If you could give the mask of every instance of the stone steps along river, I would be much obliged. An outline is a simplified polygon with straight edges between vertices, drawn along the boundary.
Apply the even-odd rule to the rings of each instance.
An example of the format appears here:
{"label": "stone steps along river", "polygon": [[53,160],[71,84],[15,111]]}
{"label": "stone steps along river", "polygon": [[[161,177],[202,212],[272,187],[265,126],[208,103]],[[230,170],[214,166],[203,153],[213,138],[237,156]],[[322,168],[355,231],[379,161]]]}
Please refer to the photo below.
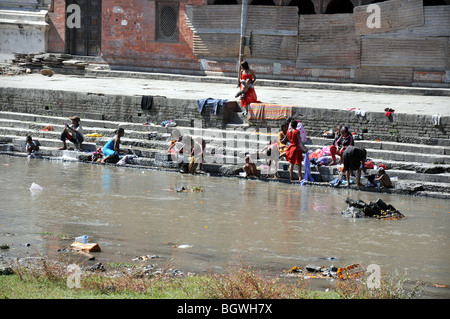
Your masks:
{"label": "stone steps along river", "polygon": [[[207,143],[207,149],[206,153],[211,154],[211,149],[215,149],[217,155],[216,164],[230,163],[241,164],[243,159],[243,149],[253,151],[260,150],[270,140],[276,140],[276,132],[268,132],[264,130],[218,129],[183,127],[176,127],[172,128],[142,124],[82,119],[82,124],[85,134],[85,148],[92,151],[104,145],[114,134],[115,129],[119,126],[125,128],[126,135],[122,140],[125,147],[131,145],[133,149],[140,151],[141,158],[135,161],[144,165],[155,165],[154,159],[158,158],[158,164],[167,159],[166,152],[170,142],[171,133],[175,128],[186,134],[203,137]],[[424,189],[439,190],[450,193],[448,189],[450,184],[450,158],[448,146],[437,146],[363,140],[356,140],[355,145],[367,148],[369,158],[376,164],[384,163],[392,169],[388,171],[390,176],[394,176],[401,180],[416,182],[424,184]],[[61,132],[68,119],[63,117],[59,117],[8,112],[0,112],[0,142],[8,142],[14,146],[10,149],[4,147],[0,149],[4,151],[25,152],[25,135],[30,134],[41,142],[43,155],[54,157],[62,156],[58,149],[62,144],[59,138]],[[335,178],[337,173],[337,165],[327,167],[313,168],[313,177],[317,180],[328,181]],[[313,150],[329,146],[332,140],[321,137],[310,137],[307,143],[308,149]],[[280,162],[278,167],[280,175],[287,175],[281,168],[284,162]],[[103,137],[87,137],[91,133],[103,134]],[[49,125],[53,126],[53,131],[41,131]]]}

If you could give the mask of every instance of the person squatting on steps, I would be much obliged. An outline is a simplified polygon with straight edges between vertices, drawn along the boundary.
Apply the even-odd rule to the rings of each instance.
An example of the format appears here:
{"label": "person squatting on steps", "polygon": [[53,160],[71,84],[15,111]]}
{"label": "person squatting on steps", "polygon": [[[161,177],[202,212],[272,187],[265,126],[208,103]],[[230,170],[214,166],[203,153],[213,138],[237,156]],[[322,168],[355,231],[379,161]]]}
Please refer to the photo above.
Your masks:
{"label": "person squatting on steps", "polygon": [[75,144],[76,149],[80,151],[82,150],[81,145],[84,140],[84,133],[82,128],[80,124],[80,117],[76,116],[69,117],[72,122],[72,124],[65,124],[65,128],[61,134],[60,138],[63,143],[63,147],[60,148],[60,150],[66,150],[67,148],[66,140],[68,140]]}
{"label": "person squatting on steps", "polygon": [[32,136],[28,135],[26,138],[26,149],[27,155],[38,155],[40,144],[38,140],[33,140]]}

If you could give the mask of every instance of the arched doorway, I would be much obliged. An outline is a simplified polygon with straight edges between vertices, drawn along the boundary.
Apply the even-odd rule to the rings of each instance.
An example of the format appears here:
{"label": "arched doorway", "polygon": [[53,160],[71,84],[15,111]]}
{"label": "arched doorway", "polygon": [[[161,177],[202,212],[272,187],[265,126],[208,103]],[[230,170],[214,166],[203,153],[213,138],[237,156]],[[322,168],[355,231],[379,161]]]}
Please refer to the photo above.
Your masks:
{"label": "arched doorway", "polygon": [[316,13],[314,5],[311,0],[291,0],[288,5],[289,6],[297,6],[298,8],[298,13],[299,15],[314,14]]}
{"label": "arched doorway", "polygon": [[347,0],[332,0],[328,5],[325,13],[328,14],[350,13],[353,13],[353,7],[354,7],[351,1]]}
{"label": "arched doorway", "polygon": [[213,4],[216,5],[236,5],[238,4],[237,0],[215,0]]}
{"label": "arched doorway", "polygon": [[424,6],[435,6],[446,5],[446,2],[442,0],[424,0],[423,3]]}
{"label": "arched doorway", "polygon": [[254,0],[249,3],[251,5],[271,6],[275,6],[275,4],[273,0]]}

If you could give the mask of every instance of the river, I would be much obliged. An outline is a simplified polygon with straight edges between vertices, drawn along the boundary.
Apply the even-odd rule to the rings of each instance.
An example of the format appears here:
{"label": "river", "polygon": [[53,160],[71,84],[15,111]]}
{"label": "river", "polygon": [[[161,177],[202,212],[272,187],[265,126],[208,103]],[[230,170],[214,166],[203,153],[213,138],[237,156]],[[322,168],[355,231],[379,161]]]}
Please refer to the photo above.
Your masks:
{"label": "river", "polygon": [[[57,257],[59,248],[67,247],[72,241],[46,239],[42,233],[63,234],[73,237],[84,235],[100,245],[102,252],[95,253],[96,262],[131,262],[134,256],[154,255],[159,257],[148,262],[162,265],[166,264],[187,272],[222,271],[236,261],[269,270],[277,275],[294,266],[304,267],[308,264],[344,266],[355,263],[379,265],[382,271],[397,271],[413,281],[420,280],[429,286],[450,284],[449,228],[450,224],[450,201],[441,199],[373,193],[342,189],[201,175],[190,175],[160,170],[0,156],[0,244],[10,244],[11,249],[0,251],[3,255],[46,255]],[[352,219],[342,217],[340,212],[347,207],[345,197],[369,202],[380,198],[403,213],[407,217],[401,220]],[[430,294],[446,298],[450,296],[448,288],[435,288]],[[29,191],[33,182],[44,188],[38,192]],[[188,191],[178,192],[184,186]]]}

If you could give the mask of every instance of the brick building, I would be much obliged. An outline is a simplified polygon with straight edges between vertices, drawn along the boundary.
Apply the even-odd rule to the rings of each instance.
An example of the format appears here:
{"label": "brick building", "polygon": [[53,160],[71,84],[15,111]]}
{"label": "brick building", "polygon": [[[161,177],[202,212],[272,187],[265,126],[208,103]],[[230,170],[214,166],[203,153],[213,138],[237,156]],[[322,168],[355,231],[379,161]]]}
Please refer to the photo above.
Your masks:
{"label": "brick building", "polygon": [[[292,80],[346,82],[403,85],[450,87],[450,0],[392,0],[388,1],[360,0],[249,0],[247,21],[245,57],[260,77]],[[113,69],[121,69],[194,74],[212,74],[235,75],[239,54],[241,19],[241,0],[78,0],[53,0],[48,5],[47,21],[48,25],[46,51],[92,57],[95,61],[109,65]],[[69,29],[67,22],[75,12],[67,8],[72,4],[77,4],[80,9],[81,25]],[[375,9],[367,7],[373,3],[377,5]]]}

